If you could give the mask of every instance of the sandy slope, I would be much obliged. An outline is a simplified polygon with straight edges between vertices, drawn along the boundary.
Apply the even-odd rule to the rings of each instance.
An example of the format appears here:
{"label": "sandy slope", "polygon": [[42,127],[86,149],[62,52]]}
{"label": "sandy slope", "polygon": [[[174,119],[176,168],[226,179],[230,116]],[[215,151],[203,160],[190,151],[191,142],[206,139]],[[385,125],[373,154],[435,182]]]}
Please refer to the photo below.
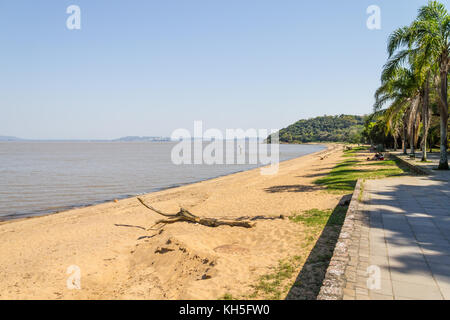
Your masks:
{"label": "sandy slope", "polygon": [[[250,292],[250,287],[260,275],[265,274],[283,258],[298,254],[305,236],[302,225],[285,220],[258,221],[256,227],[252,229],[226,227],[212,228],[186,223],[178,223],[166,226],[160,231],[146,230],[160,217],[140,205],[135,198],[40,217],[0,224],[0,299],[84,299],[215,299],[227,293],[239,296]],[[177,212],[180,205],[199,215],[214,217],[233,216],[286,215],[312,208],[326,209],[335,207],[341,197],[323,191],[311,182],[323,174],[329,172],[339,159],[342,147],[331,145],[326,158],[321,161],[319,153],[281,163],[279,174],[272,176],[262,176],[259,169],[240,173],[212,180],[146,195],[145,200],[163,211]],[[81,290],[68,290],[66,284],[69,275],[65,273],[70,265],[80,266],[81,274]]]}

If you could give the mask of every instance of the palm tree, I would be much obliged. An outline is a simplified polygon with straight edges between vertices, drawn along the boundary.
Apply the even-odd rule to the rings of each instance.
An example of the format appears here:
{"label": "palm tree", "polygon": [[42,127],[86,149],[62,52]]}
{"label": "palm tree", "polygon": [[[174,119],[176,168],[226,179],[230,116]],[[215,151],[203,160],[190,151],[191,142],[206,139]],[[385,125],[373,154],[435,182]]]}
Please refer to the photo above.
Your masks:
{"label": "palm tree", "polygon": [[386,135],[391,134],[394,139],[394,150],[396,151],[398,148],[398,142],[397,142],[400,135],[402,138],[402,147],[406,146],[405,145],[405,138],[407,138],[402,135],[403,129],[403,120],[404,114],[401,112],[394,113],[394,112],[393,108],[387,108],[384,113],[383,115],[383,119],[386,124]]}
{"label": "palm tree", "polygon": [[375,112],[379,111],[386,102],[391,102],[390,106],[385,110],[384,117],[387,125],[386,126],[389,132],[395,119],[397,127],[399,121],[403,122],[403,128],[402,141],[404,153],[406,153],[406,136],[408,135],[410,139],[411,155],[415,156],[415,144],[417,135],[419,108],[422,98],[420,89],[421,85],[420,78],[417,77],[417,73],[413,67],[409,69],[403,67],[399,67],[397,62],[394,67],[393,61],[388,61],[383,71],[381,87],[376,91],[374,109]]}
{"label": "palm tree", "polygon": [[430,128],[431,122],[431,110],[429,104],[429,89],[430,71],[428,71],[425,77],[425,80],[423,85],[421,94],[422,98],[422,119],[423,125],[422,148],[422,160],[423,162],[427,161],[427,147],[428,133]]}
{"label": "palm tree", "polygon": [[[448,109],[448,72],[450,68],[450,17],[444,5],[436,1],[430,1],[427,5],[420,8],[417,18],[410,26],[398,29],[390,36],[388,47],[389,55],[394,64],[400,63],[412,55],[421,56],[430,63],[430,68],[435,65],[438,69],[439,77],[439,87],[438,91],[439,95],[440,131],[440,160],[438,169],[448,170],[447,143]],[[400,51],[397,50],[408,47]],[[428,97],[425,102],[428,103]]]}

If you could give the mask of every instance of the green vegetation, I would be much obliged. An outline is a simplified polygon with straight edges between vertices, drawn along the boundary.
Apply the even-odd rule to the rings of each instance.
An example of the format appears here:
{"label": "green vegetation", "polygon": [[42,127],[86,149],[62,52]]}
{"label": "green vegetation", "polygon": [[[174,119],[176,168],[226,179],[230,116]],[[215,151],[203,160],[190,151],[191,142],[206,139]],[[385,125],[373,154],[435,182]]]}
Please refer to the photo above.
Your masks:
{"label": "green vegetation", "polygon": [[[433,146],[437,144],[440,146],[440,156],[439,169],[449,170],[447,154],[449,115],[448,79],[450,67],[450,16],[445,6],[437,1],[430,1],[427,5],[420,7],[416,18],[410,25],[399,28],[390,35],[387,46],[389,58],[383,69],[380,88],[375,93],[374,113],[369,118],[365,125],[364,135],[369,138],[370,142],[386,144],[385,138],[389,135],[393,140],[395,149],[397,146],[397,139],[401,139],[404,153],[406,154],[408,143],[413,156],[420,140],[420,146],[422,150],[422,160],[427,161],[427,145]],[[388,104],[387,108],[383,109],[384,104]]]}
{"label": "green vegetation", "polygon": [[229,293],[224,294],[222,297],[221,297],[217,300],[234,300],[233,296]]}
{"label": "green vegetation", "polygon": [[343,157],[353,157],[355,156],[357,152],[362,151],[366,151],[368,150],[368,146],[359,146],[357,147],[348,147],[345,151],[344,149],[344,153]]}
{"label": "green vegetation", "polygon": [[314,209],[308,210],[302,213],[303,214],[295,215],[288,218],[294,222],[299,222],[303,223],[307,226],[312,227],[322,227],[328,223],[330,225],[342,225],[345,218],[346,210],[347,212],[347,207],[337,207],[334,212],[336,213],[332,216],[333,210],[322,210]]}
{"label": "green vegetation", "polygon": [[[362,142],[362,136],[361,134],[363,130],[364,118],[360,116],[346,115],[341,115],[339,116],[324,116],[306,120],[300,120],[293,124],[279,131],[279,136],[280,142],[291,143],[325,142],[339,142],[358,143]],[[271,141],[270,136],[267,142]]]}
{"label": "green vegetation", "polygon": [[[440,152],[439,169],[448,170],[448,145],[450,140],[448,135],[449,117],[449,89],[448,85],[450,65],[450,15],[445,5],[437,1],[431,1],[426,5],[420,7],[416,18],[411,24],[395,30],[388,39],[387,47],[389,56],[381,75],[381,84],[375,93],[374,113],[364,117],[347,115],[318,117],[299,121],[279,131],[280,142],[289,143],[330,142],[369,143],[381,149],[390,148],[397,150],[400,145],[406,155],[408,147],[413,155],[419,146],[422,151],[422,161],[427,161],[427,152]],[[270,136],[267,142],[271,142]]]}
{"label": "green vegetation", "polygon": [[[254,291],[248,298],[261,297],[265,299],[280,299],[294,287],[299,296],[293,296],[289,298],[314,299],[320,288],[322,279],[320,275],[325,273],[334,250],[334,246],[339,234],[340,229],[345,219],[348,206],[338,206],[333,210],[325,210],[313,209],[295,214],[288,218],[294,223],[298,223],[305,226],[305,238],[301,246],[305,251],[305,255],[302,256],[298,255],[284,260],[280,260],[278,264],[271,273],[261,276],[256,285],[253,286]],[[302,264],[301,273],[299,270]]]}
{"label": "green vegetation", "polygon": [[360,191],[358,195],[358,202],[361,202],[362,200],[362,199],[364,192],[364,184],[365,180],[362,180],[360,187]]}
{"label": "green vegetation", "polygon": [[[302,224],[305,228],[303,241],[299,249],[303,249],[306,254],[279,261],[278,265],[268,274],[261,276],[253,287],[253,292],[246,298],[282,299],[289,291],[288,298],[301,299],[314,299],[319,291],[330,260],[349,206],[338,206],[333,210],[325,210],[313,209],[291,215],[288,219],[293,223]],[[343,159],[328,175],[316,180],[317,184],[325,185],[329,191],[344,194],[348,194],[352,192],[358,179],[380,178],[401,175],[405,173],[406,169],[401,168],[397,162],[392,160],[380,161],[366,161],[365,156],[360,154],[367,152],[368,146],[361,146],[344,151]],[[359,199],[363,196],[361,192]]]}
{"label": "green vegetation", "polygon": [[272,273],[262,276],[259,280],[257,284],[253,286],[254,290],[253,294],[250,295],[250,298],[254,298],[262,294],[266,299],[279,300],[282,296],[283,292],[286,292],[289,288],[291,284],[289,281],[295,275],[298,265],[302,262],[303,258],[299,256],[295,256],[290,259],[284,260],[279,261],[278,265]]}
{"label": "green vegetation", "polygon": [[350,150],[344,151],[344,160],[334,167],[328,175],[318,179],[314,182],[317,184],[326,186],[328,191],[345,194],[353,191],[354,188],[358,179],[374,179],[401,175],[405,173],[406,169],[401,168],[395,160],[391,160],[371,162],[363,158],[357,158],[357,153],[361,151],[365,147],[360,147]]}

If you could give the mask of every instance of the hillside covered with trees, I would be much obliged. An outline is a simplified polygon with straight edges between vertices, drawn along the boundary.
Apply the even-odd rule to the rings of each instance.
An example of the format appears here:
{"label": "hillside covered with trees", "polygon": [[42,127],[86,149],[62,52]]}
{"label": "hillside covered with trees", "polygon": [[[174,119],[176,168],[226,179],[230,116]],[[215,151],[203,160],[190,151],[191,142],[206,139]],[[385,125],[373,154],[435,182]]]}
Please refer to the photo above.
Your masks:
{"label": "hillside covered with trees", "polygon": [[[328,116],[327,115],[305,120],[300,120],[289,126],[279,131],[279,136],[280,142],[287,143],[327,142],[342,142],[359,143],[363,141],[362,132],[364,129],[365,118],[361,116],[350,115]],[[270,143],[270,136],[268,140]]]}

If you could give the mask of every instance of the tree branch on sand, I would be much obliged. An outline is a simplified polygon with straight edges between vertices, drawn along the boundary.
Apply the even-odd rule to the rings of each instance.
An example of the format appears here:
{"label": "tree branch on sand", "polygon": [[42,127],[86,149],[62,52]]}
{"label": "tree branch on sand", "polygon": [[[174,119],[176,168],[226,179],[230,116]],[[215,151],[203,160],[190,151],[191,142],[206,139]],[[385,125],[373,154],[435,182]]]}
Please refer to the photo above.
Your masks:
{"label": "tree branch on sand", "polygon": [[187,210],[183,208],[180,208],[179,212],[175,214],[170,214],[164,213],[149,205],[144,202],[141,198],[137,198],[140,203],[148,209],[168,218],[169,219],[162,219],[157,221],[153,227],[154,227],[160,224],[164,225],[182,221],[193,223],[197,223],[209,227],[217,227],[222,225],[226,225],[234,227],[239,227],[250,228],[254,227],[257,223],[251,221],[260,220],[265,220],[284,219],[283,215],[276,217],[256,216],[252,218],[248,217],[242,217],[234,219],[220,219],[203,217],[199,217],[191,213]]}

